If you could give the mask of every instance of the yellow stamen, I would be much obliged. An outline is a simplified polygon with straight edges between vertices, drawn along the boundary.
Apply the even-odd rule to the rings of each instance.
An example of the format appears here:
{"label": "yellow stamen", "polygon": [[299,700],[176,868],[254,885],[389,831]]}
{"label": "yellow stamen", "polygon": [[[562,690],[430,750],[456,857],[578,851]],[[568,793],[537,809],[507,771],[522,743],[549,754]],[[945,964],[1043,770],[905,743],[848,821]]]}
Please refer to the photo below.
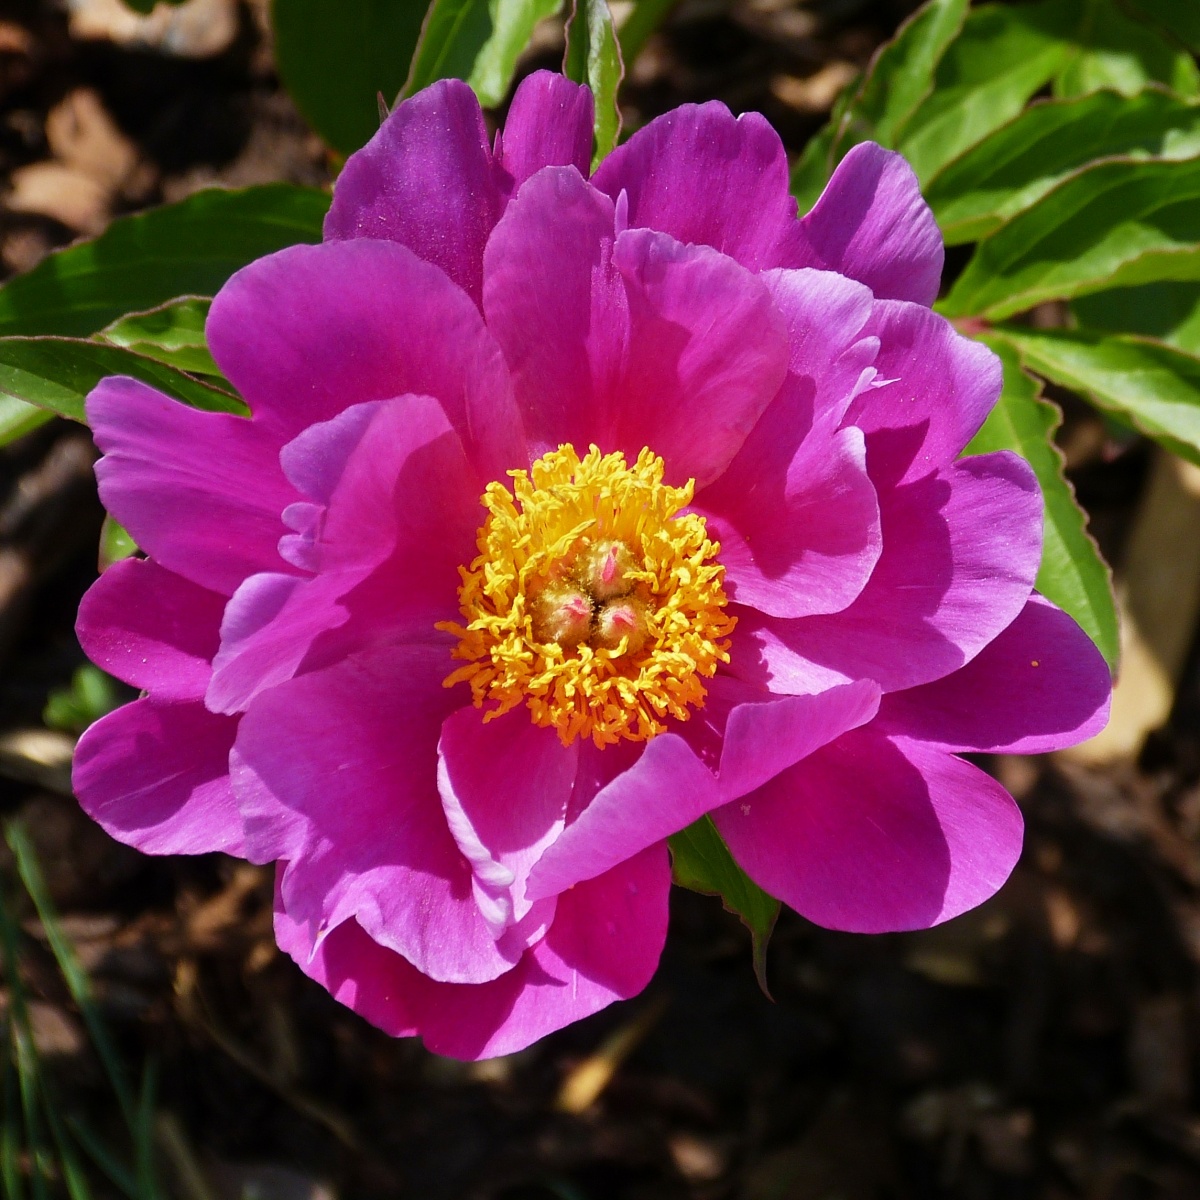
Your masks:
{"label": "yellow stamen", "polygon": [[584,735],[601,747],[626,738],[643,741],[665,730],[667,718],[683,720],[705,700],[705,682],[728,657],[728,637],[736,622],[725,613],[724,568],[715,560],[720,546],[708,539],[703,517],[682,511],[692,500],[693,482],[679,488],[663,484],[663,461],[645,448],[631,467],[620,452],[604,455],[594,445],[582,459],[569,443],[535,461],[530,471],[511,471],[512,491],[497,481],[488,486],[481,501],[488,515],[477,536],[478,558],[460,572],[459,602],[463,621],[438,624],[461,639],[453,654],[467,663],[448,676],[446,686],[468,682],[476,706],[490,705],[485,721],[526,702],[535,724],[554,727],[565,745]]}

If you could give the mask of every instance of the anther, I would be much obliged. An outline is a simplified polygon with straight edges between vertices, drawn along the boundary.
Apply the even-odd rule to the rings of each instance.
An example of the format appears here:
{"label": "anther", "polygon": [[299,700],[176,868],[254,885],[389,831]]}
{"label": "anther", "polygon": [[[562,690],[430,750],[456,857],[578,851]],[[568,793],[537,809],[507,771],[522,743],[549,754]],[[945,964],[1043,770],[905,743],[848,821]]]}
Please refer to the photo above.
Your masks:
{"label": "anther", "polygon": [[534,609],[534,633],[541,642],[553,642],[563,646],[573,646],[587,638],[591,628],[593,608],[590,598],[578,589],[571,587],[549,586],[536,599]]}

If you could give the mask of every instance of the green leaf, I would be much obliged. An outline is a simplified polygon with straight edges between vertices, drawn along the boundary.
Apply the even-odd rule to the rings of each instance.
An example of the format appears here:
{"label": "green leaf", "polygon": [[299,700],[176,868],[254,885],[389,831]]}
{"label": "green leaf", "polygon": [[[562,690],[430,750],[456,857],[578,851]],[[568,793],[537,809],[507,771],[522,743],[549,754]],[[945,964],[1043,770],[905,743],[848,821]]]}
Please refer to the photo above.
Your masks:
{"label": "green leaf", "polygon": [[1085,328],[1112,332],[1137,334],[1156,339],[1183,351],[1200,355],[1200,283],[1182,282],[1163,282],[1096,293],[1072,301],[1071,309],[1076,321]]}
{"label": "green leaf", "polygon": [[52,419],[54,414],[44,409],[19,400],[12,396],[0,393],[0,446],[5,446],[40,427]]}
{"label": "green leaf", "polygon": [[142,313],[131,314],[118,320],[99,332],[95,338],[132,351],[183,371],[212,378],[229,387],[208,349],[205,336],[205,324],[212,301],[208,298],[188,297],[177,300]]}
{"label": "green leaf", "polygon": [[726,910],[738,916],[752,934],[754,971],[763,991],[769,995],[766,982],[765,963],[766,948],[781,905],[755,884],[736,863],[709,817],[705,816],[670,838],[674,882],[680,886],[705,894],[720,896]]}
{"label": "green leaf", "polygon": [[1079,330],[1035,330],[1006,328],[1001,332],[1019,352],[1025,366],[1051,381],[1085,396],[1098,406],[1119,416],[1153,439],[1191,461],[1200,463],[1200,358],[1151,339],[1128,336],[1114,336]]}
{"label": "green leaf", "polygon": [[1112,88],[1131,97],[1152,81],[1164,84],[1183,96],[1195,96],[1200,89],[1200,75],[1191,54],[1167,43],[1154,29],[1127,16],[1110,0],[1087,0],[1084,17],[1077,36],[1077,47],[1054,82],[1054,93],[1060,97],[1078,96],[1102,88]]}
{"label": "green leaf", "polygon": [[622,59],[627,67],[633,63],[649,38],[661,25],[679,0],[636,0],[635,5],[618,30],[618,38]]}
{"label": "green leaf", "polygon": [[282,80],[300,110],[326,142],[344,155],[361,148],[379,128],[379,95],[390,101],[403,87],[420,33],[426,5],[416,0],[273,0],[272,11],[276,62]]}
{"label": "green leaf", "polygon": [[801,213],[806,213],[815,205],[828,181],[832,172],[832,161],[837,132],[836,110],[828,123],[809,140],[800,156],[791,168],[789,186],[791,193],[796,199]]}
{"label": "green leaf", "polygon": [[80,734],[96,721],[119,706],[125,700],[115,680],[97,667],[89,663],[77,669],[69,686],[53,690],[48,697],[42,713],[43,723],[49,728]]}
{"label": "green leaf", "polygon": [[1032,207],[1020,213],[979,244],[977,252],[939,308],[949,316],[983,315],[993,320],[1009,316],[1051,299],[1071,299],[1091,292],[1161,280],[1200,280],[1200,159],[1147,162],[1124,158],[1099,163],[1069,176]]}
{"label": "green leaf", "polygon": [[429,11],[403,92],[407,97],[441,78],[458,78],[468,81],[485,107],[495,106],[505,98],[518,61],[537,23],[558,11],[563,0],[434,0]]}
{"label": "green leaf", "polygon": [[959,37],[952,43],[937,67],[934,90],[905,126],[898,144],[922,182],[931,178],[939,168],[1016,116],[1035,93],[1045,86],[1063,66],[1071,48],[1067,35],[1079,18],[1080,0],[1044,0],[1040,3],[1016,6],[988,5],[972,10]]}
{"label": "green leaf", "polygon": [[1132,14],[1157,25],[1195,53],[1200,54],[1200,7],[1191,0],[1125,0],[1125,5]]}
{"label": "green leaf", "polygon": [[214,411],[248,413],[244,404],[233,396],[202,383],[166,365],[118,347],[82,340],[48,337],[36,338],[0,338],[0,396],[31,404],[76,421],[85,421],[84,404],[87,394],[108,375],[130,375],[194,407]]}
{"label": "green leaf", "polygon": [[1024,370],[1017,349],[1002,336],[993,334],[979,338],[1000,356],[1005,371],[1002,395],[980,431],[967,448],[967,454],[979,454],[1004,449],[1016,451],[1031,465],[1039,481],[1045,501],[1043,556],[1036,584],[1040,592],[1071,615],[1090,636],[1113,669],[1119,653],[1118,626],[1110,573],[1086,527],[1086,516],[1075,501],[1074,490],[1063,474],[1063,458],[1052,438],[1062,418],[1056,407],[1040,397],[1040,384]]}
{"label": "green leaf", "polygon": [[106,513],[102,524],[98,558],[98,565],[101,573],[114,563],[137,554],[138,546],[130,535],[110,514]]}
{"label": "green leaf", "polygon": [[572,0],[573,8],[566,29],[566,47],[563,68],[569,78],[590,88],[595,100],[595,147],[592,166],[594,170],[615,146],[620,133],[621,116],[617,101],[617,92],[624,75],[620,49],[607,0]]}
{"label": "green leaf", "polygon": [[214,295],[235,271],[257,258],[298,242],[319,242],[329,197],[319,190],[284,184],[272,184],[235,191],[208,188],[180,202],[114,221],[101,236],[50,255],[29,273],[17,276],[0,289],[0,336],[54,334],[86,337],[128,313],[148,310],[182,295]]}
{"label": "green leaf", "polygon": [[935,175],[924,190],[948,245],[978,241],[1016,214],[1032,206],[1072,172],[1101,157],[1123,155],[1132,158],[1156,156],[1175,160],[1200,155],[1200,106],[1186,103],[1155,87],[1129,99],[1111,91],[1102,91],[1074,100],[1037,102]]}

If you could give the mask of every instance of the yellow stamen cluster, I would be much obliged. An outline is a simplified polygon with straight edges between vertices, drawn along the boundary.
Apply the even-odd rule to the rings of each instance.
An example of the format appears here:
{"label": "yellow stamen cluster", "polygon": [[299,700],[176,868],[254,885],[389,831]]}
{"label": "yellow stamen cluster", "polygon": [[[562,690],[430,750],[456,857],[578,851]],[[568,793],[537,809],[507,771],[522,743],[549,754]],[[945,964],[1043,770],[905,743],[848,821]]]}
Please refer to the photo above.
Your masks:
{"label": "yellow stamen cluster", "polygon": [[705,682],[728,657],[728,641],[735,620],[725,613],[724,569],[715,559],[720,546],[708,539],[703,517],[682,511],[692,500],[693,484],[674,488],[663,483],[663,461],[645,448],[631,467],[620,452],[604,455],[594,445],[582,459],[569,443],[541,457],[527,471],[511,471],[512,491],[497,481],[488,486],[481,501],[488,514],[477,538],[478,558],[460,572],[459,602],[463,620],[437,626],[460,637],[454,656],[467,662],[446,679],[447,686],[467,681],[477,706],[489,705],[485,721],[526,702],[536,725],[554,727],[565,745],[584,735],[601,747],[625,739],[644,740],[664,730],[667,718],[684,719],[705,700]]}

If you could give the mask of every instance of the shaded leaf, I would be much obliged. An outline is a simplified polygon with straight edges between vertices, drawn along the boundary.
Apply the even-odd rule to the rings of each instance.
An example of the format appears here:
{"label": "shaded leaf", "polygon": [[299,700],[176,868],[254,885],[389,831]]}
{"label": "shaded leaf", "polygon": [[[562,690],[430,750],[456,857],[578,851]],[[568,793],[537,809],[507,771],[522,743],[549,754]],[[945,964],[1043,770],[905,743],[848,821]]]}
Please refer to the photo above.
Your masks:
{"label": "shaded leaf", "polygon": [[1189,353],[1200,355],[1200,282],[1162,282],[1095,293],[1072,301],[1071,310],[1080,326],[1118,333],[1126,332],[1151,337]]}
{"label": "shaded leaf", "polygon": [[766,948],[780,909],[780,903],[757,886],[737,864],[708,815],[670,838],[674,882],[680,886],[705,894],[720,896],[726,910],[738,916],[750,931],[753,942],[754,970],[762,990],[769,995],[765,971]]}
{"label": "shaded leaf", "polygon": [[53,412],[27,403],[12,396],[0,393],[0,446],[6,445],[29,433],[43,425],[53,418]]}
{"label": "shaded leaf", "polygon": [[299,109],[326,142],[345,155],[364,145],[379,127],[377,97],[381,94],[390,101],[403,87],[417,43],[426,5],[419,0],[273,0],[272,13],[276,60],[281,78]]}
{"label": "shaded leaf", "polygon": [[1126,6],[1131,13],[1157,25],[1195,53],[1200,54],[1200,6],[1185,0],[1126,0]]}
{"label": "shaded leaf", "polygon": [[563,67],[564,73],[575,82],[588,85],[595,99],[595,144],[592,167],[596,167],[616,145],[621,126],[621,117],[617,101],[617,92],[624,75],[620,49],[607,0],[572,0],[573,6],[566,30],[567,39]]}
{"label": "shaded leaf", "polygon": [[1119,654],[1118,626],[1110,572],[1086,526],[1086,516],[1075,501],[1074,490],[1063,474],[1063,458],[1052,437],[1061,421],[1061,412],[1040,395],[1040,384],[1024,370],[1017,349],[1002,336],[991,334],[980,339],[1000,356],[1004,370],[1003,393],[980,431],[967,448],[967,454],[979,454],[1004,449],[1016,451],[1032,466],[1042,489],[1045,504],[1043,554],[1036,585],[1040,592],[1071,615],[1090,636],[1113,669]]}
{"label": "shaded leaf", "polygon": [[235,191],[208,188],[180,202],[114,221],[101,236],[50,255],[29,273],[17,276],[0,289],[0,336],[31,334],[90,335],[127,313],[147,310],[183,295],[213,295],[237,269],[260,257],[297,242],[319,242],[329,197],[319,190],[284,184],[272,184]]}
{"label": "shaded leaf", "polygon": [[143,313],[131,314],[109,325],[95,336],[110,344],[119,346],[187,372],[223,380],[223,376],[208,350],[205,335],[205,323],[211,302],[208,298],[189,297],[178,300]]}

